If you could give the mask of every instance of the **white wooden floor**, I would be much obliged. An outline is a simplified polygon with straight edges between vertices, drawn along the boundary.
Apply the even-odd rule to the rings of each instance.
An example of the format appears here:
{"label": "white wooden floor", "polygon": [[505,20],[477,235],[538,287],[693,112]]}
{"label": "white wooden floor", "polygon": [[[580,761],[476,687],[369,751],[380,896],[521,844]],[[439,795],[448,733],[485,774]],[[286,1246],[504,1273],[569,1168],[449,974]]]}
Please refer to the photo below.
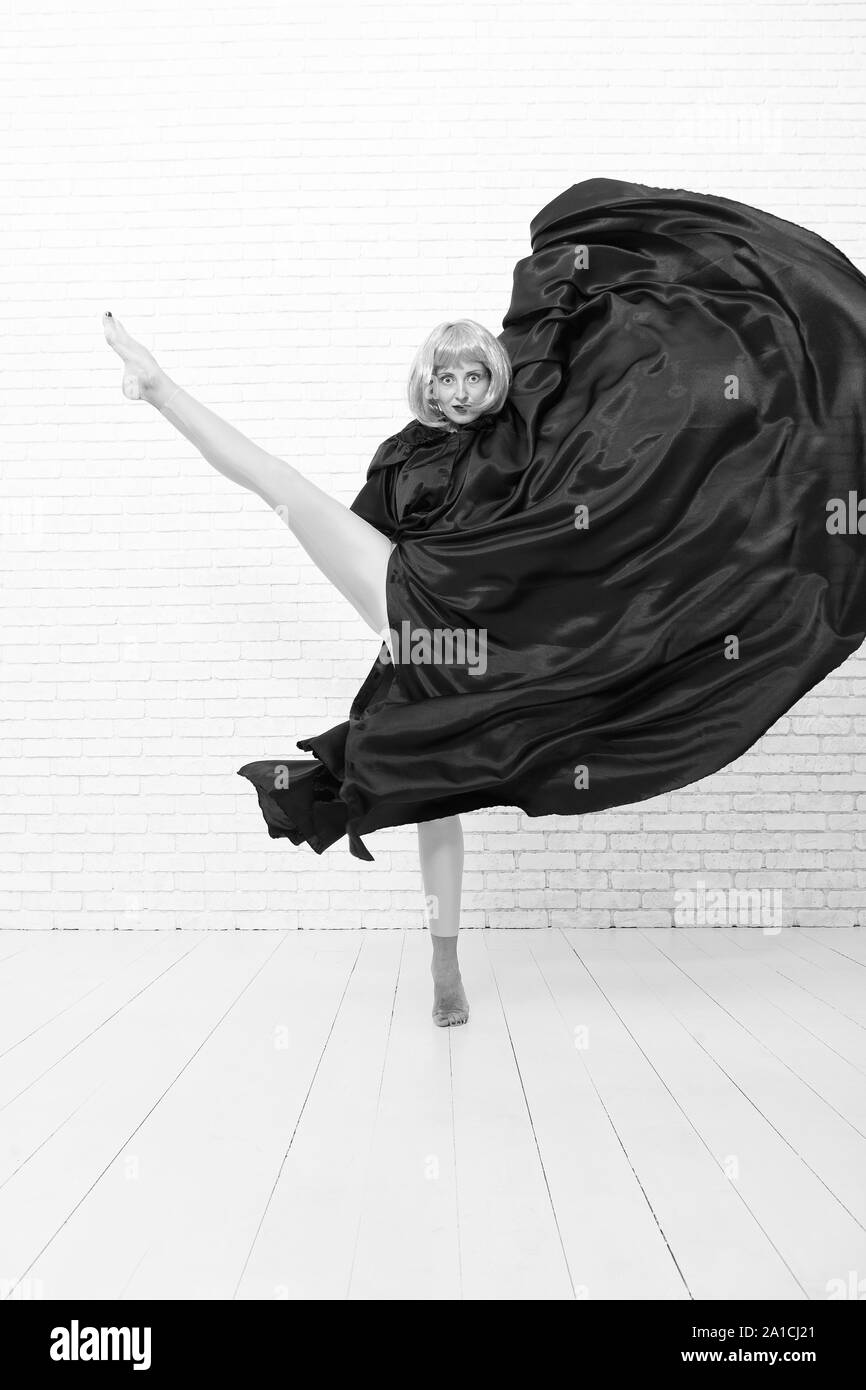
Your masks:
{"label": "white wooden floor", "polygon": [[424,932],[0,933],[0,1297],[53,1299],[819,1299],[866,1275],[866,929],[710,929],[462,932],[459,955],[473,1014],[463,1029],[432,1025],[429,941]]}

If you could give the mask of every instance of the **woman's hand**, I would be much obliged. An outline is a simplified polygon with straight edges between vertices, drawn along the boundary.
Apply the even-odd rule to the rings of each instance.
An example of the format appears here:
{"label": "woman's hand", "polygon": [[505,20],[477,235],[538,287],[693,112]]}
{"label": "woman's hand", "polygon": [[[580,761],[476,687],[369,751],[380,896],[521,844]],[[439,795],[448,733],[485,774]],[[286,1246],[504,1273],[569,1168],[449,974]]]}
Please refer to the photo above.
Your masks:
{"label": "woman's hand", "polygon": [[124,367],[122,386],[123,393],[129,400],[143,399],[158,407],[177,389],[176,385],[159,366],[152,354],[132,337],[109,310],[103,316],[103,327],[106,340],[122,359]]}

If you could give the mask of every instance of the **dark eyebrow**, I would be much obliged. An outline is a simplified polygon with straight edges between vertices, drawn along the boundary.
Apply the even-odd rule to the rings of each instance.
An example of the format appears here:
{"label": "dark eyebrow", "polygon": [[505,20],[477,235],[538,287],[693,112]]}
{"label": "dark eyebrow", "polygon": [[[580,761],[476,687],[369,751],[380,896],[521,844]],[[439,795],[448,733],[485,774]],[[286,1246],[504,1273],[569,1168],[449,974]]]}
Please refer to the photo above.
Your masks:
{"label": "dark eyebrow", "polygon": [[[450,374],[454,369],[450,367],[443,367],[438,369],[434,369],[434,375],[438,377],[443,374]],[[487,370],[483,363],[477,367],[473,366],[468,369],[470,373]]]}

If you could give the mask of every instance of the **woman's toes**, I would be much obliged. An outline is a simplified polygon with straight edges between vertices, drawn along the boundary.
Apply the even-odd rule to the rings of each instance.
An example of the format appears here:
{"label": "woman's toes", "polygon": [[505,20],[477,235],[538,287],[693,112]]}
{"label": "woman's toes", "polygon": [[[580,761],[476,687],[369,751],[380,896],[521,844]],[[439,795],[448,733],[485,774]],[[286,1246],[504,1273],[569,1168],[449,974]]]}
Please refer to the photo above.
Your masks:
{"label": "woman's toes", "polygon": [[103,327],[106,340],[122,359],[124,366],[122,382],[122,391],[125,397],[131,400],[149,399],[160,378],[160,369],[153,355],[130,335],[124,326],[107,310],[103,315]]}
{"label": "woman's toes", "polygon": [[454,1026],[466,1023],[468,1020],[468,1013],[449,1011],[447,1012],[434,1012],[433,1017],[435,1023],[439,1026]]}
{"label": "woman's toes", "polygon": [[104,334],[107,341],[112,347],[119,351],[119,346],[120,326],[109,310],[103,314],[103,324]]}
{"label": "woman's toes", "polygon": [[103,325],[105,337],[108,342],[122,357],[126,357],[132,352],[147,353],[147,349],[133,339],[121,322],[112,315],[110,311],[106,311],[103,315]]}

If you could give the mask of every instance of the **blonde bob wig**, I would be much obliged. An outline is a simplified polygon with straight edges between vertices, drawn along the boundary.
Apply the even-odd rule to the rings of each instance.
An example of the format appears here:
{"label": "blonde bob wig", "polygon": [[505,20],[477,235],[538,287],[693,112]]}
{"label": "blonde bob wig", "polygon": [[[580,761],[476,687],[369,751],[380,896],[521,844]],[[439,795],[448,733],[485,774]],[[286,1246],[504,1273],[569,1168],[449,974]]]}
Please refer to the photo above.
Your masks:
{"label": "blonde bob wig", "polygon": [[475,360],[483,362],[490,372],[491,380],[487,393],[479,405],[480,412],[485,413],[499,410],[506,400],[512,379],[511,362],[503,346],[491,332],[473,320],[465,319],[438,324],[432,331],[416,353],[410,370],[407,387],[408,404],[414,416],[427,425],[449,428],[450,422],[439,409],[433,396],[433,370],[454,366],[459,360]]}

